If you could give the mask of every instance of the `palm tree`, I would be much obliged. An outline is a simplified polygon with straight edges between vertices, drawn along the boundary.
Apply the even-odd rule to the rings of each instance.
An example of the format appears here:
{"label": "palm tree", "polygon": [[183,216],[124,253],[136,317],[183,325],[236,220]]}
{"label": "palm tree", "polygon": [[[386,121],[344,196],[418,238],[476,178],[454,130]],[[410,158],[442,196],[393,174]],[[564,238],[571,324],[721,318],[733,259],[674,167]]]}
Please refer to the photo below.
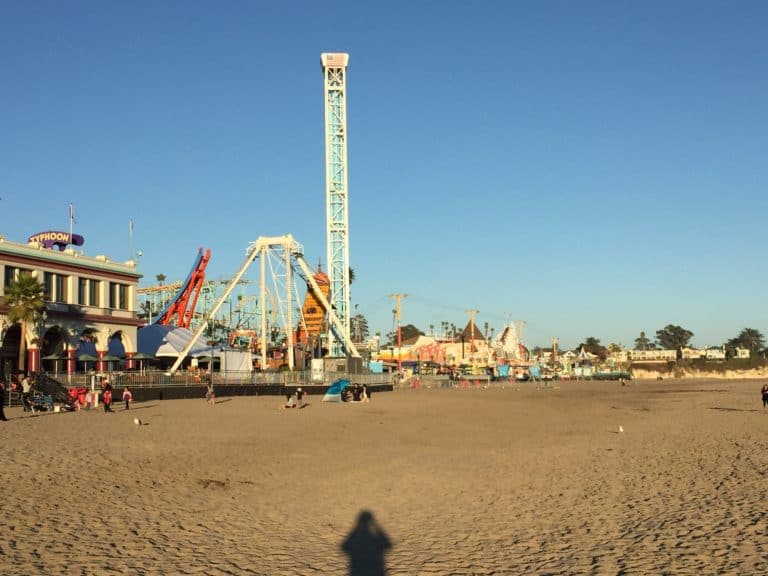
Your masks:
{"label": "palm tree", "polygon": [[7,316],[8,320],[15,325],[18,321],[21,325],[21,334],[19,350],[18,366],[19,370],[24,370],[24,360],[26,352],[26,339],[27,325],[31,323],[35,324],[39,322],[45,309],[45,289],[44,285],[28,274],[21,274],[18,278],[7,285],[3,299],[4,303],[10,307]]}

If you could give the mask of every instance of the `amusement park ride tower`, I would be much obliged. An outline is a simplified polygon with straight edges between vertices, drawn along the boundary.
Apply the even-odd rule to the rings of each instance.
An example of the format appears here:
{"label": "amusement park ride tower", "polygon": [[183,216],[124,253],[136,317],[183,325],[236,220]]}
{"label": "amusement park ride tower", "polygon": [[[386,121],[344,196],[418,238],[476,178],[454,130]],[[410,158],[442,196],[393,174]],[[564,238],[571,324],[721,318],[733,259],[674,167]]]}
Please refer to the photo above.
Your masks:
{"label": "amusement park ride tower", "polygon": [[348,221],[346,96],[346,73],[349,57],[347,53],[322,53],[321,60],[324,77],[325,111],[326,200],[327,220],[327,248],[328,276],[330,287],[330,303],[343,328],[344,334],[339,334],[333,327],[328,334],[328,348],[330,356],[339,357],[347,355],[344,343],[344,336],[350,333],[349,252]]}

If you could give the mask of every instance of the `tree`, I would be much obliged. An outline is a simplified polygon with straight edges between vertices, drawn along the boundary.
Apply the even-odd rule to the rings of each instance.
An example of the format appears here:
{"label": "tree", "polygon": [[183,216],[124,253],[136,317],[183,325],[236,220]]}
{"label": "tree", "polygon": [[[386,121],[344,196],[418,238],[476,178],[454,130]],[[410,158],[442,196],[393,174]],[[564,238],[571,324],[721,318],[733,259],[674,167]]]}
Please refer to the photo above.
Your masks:
{"label": "tree", "polygon": [[45,289],[44,285],[28,274],[21,274],[13,281],[7,285],[3,299],[4,303],[9,306],[7,317],[10,322],[16,324],[18,321],[21,325],[21,336],[19,349],[18,366],[20,370],[24,370],[24,360],[26,352],[26,338],[27,326],[39,322],[45,309]]}
{"label": "tree", "polygon": [[611,354],[618,354],[622,352],[622,348],[620,344],[616,343],[610,343],[607,347],[607,351]]}
{"label": "tree", "polygon": [[401,327],[401,337],[403,341],[415,338],[424,333],[421,331],[412,324],[408,324]]}
{"label": "tree", "polygon": [[749,349],[753,356],[765,347],[765,339],[761,332],[756,329],[750,328],[744,328],[737,337],[728,340],[725,346],[731,352],[737,348],[744,348]]}
{"label": "tree", "polygon": [[652,349],[653,344],[647,336],[645,332],[641,331],[639,337],[635,339],[635,350],[645,350]]}
{"label": "tree", "polygon": [[354,342],[365,342],[369,336],[369,328],[367,319],[362,314],[358,313],[353,316],[351,320],[352,334],[352,338]]}
{"label": "tree", "polygon": [[601,360],[605,360],[607,358],[608,354],[606,347],[600,344],[600,340],[594,337],[589,337],[577,347],[579,350],[582,348],[587,352],[597,355]]}
{"label": "tree", "polygon": [[675,350],[680,350],[681,348],[689,346],[690,339],[695,335],[692,332],[676,325],[669,324],[664,328],[656,332],[656,338],[659,345],[662,349]]}

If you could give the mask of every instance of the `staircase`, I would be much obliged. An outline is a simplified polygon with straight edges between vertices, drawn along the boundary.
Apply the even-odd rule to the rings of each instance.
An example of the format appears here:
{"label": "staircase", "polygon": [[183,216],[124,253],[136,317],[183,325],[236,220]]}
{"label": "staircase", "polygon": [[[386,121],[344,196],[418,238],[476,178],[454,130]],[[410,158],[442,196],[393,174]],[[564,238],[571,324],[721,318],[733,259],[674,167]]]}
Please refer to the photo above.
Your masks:
{"label": "staircase", "polygon": [[66,402],[68,398],[68,389],[62,384],[56,380],[44,374],[38,374],[36,380],[35,389],[43,394],[52,396],[55,402]]}

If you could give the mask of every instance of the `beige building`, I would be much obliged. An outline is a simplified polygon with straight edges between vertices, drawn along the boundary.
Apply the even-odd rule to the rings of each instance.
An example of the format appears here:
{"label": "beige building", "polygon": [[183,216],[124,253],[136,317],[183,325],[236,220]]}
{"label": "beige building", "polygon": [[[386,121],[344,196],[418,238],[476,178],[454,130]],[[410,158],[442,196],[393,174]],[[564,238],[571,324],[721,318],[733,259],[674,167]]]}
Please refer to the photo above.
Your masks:
{"label": "beige building", "polygon": [[[134,367],[130,358],[136,353],[138,320],[135,308],[135,291],[141,275],[136,272],[136,261],[116,262],[105,256],[89,257],[60,242],[57,247],[48,247],[33,238],[62,233],[45,233],[32,237],[26,244],[10,242],[0,235],[0,296],[4,296],[6,287],[20,275],[29,274],[45,286],[45,310],[38,322],[27,326],[23,335],[20,324],[10,324],[7,317],[8,307],[0,302],[0,373],[5,378],[15,371],[37,372],[41,370],[71,373],[87,368],[101,371],[106,369],[106,361],[102,360],[109,349],[118,349],[129,359],[125,367],[129,369]],[[77,360],[85,352],[99,359],[88,364]],[[23,359],[18,358],[22,347],[22,338],[26,351]]]}
{"label": "beige building", "polygon": [[677,357],[677,350],[655,349],[649,350],[629,350],[629,357],[632,362],[648,362],[671,361],[676,361]]}

